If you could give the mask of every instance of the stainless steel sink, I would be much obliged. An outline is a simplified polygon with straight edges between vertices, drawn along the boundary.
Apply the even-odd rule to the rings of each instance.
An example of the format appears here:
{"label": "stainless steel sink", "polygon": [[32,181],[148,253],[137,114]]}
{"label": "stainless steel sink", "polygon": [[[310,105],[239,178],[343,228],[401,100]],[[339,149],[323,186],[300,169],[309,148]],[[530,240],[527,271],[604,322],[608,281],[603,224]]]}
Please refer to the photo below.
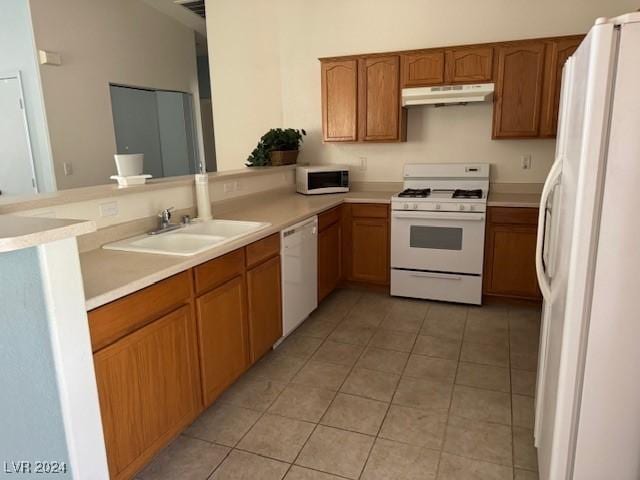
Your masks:
{"label": "stainless steel sink", "polygon": [[168,255],[191,256],[240,238],[268,227],[269,223],[245,221],[221,220],[211,220],[187,225],[179,229],[156,235],[142,235],[104,245],[103,249]]}

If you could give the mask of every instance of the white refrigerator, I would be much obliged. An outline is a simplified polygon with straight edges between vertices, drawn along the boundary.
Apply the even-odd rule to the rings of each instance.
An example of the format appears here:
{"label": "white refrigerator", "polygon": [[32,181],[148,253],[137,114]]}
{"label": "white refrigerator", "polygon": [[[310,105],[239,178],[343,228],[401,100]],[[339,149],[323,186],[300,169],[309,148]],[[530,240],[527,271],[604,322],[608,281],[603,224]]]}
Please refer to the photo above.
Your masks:
{"label": "white refrigerator", "polygon": [[536,397],[535,439],[541,480],[640,480],[640,12],[611,19],[599,19],[579,48],[564,66],[556,158],[544,187],[541,203],[536,262],[540,287],[544,297]]}

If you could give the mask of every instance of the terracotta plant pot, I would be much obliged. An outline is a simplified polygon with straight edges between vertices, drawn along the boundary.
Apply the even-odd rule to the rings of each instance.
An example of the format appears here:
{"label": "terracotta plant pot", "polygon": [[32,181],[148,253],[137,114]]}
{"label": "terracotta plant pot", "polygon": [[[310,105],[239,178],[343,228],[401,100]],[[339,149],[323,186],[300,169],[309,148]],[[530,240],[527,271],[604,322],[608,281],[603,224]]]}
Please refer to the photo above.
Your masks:
{"label": "terracotta plant pot", "polygon": [[299,152],[298,150],[280,151],[274,150],[269,153],[272,166],[278,166],[294,164],[296,163]]}

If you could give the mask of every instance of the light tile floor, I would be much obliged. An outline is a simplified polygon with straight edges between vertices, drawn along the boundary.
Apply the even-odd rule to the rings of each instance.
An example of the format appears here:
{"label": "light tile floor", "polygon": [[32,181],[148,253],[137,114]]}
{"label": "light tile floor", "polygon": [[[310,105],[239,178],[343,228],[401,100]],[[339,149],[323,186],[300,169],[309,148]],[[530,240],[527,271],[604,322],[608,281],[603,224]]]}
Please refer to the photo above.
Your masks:
{"label": "light tile floor", "polygon": [[498,306],[471,307],[394,298],[382,294],[346,289],[336,291],[281,345],[250,369],[139,475],[138,479],[235,480],[326,480],[346,478],[368,480],[537,480],[537,460],[532,438],[533,406],[540,312],[537,308]]}

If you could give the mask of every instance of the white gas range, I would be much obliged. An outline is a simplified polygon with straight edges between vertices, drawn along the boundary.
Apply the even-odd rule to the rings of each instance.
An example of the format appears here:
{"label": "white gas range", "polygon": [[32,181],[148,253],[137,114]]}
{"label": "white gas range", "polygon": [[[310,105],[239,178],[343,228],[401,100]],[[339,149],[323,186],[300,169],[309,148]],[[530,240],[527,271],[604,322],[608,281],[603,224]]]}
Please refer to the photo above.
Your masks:
{"label": "white gas range", "polygon": [[404,191],[391,198],[391,294],[397,296],[438,300],[474,304],[482,304],[482,276],[487,195],[489,188],[489,164],[407,164],[404,169]]}

